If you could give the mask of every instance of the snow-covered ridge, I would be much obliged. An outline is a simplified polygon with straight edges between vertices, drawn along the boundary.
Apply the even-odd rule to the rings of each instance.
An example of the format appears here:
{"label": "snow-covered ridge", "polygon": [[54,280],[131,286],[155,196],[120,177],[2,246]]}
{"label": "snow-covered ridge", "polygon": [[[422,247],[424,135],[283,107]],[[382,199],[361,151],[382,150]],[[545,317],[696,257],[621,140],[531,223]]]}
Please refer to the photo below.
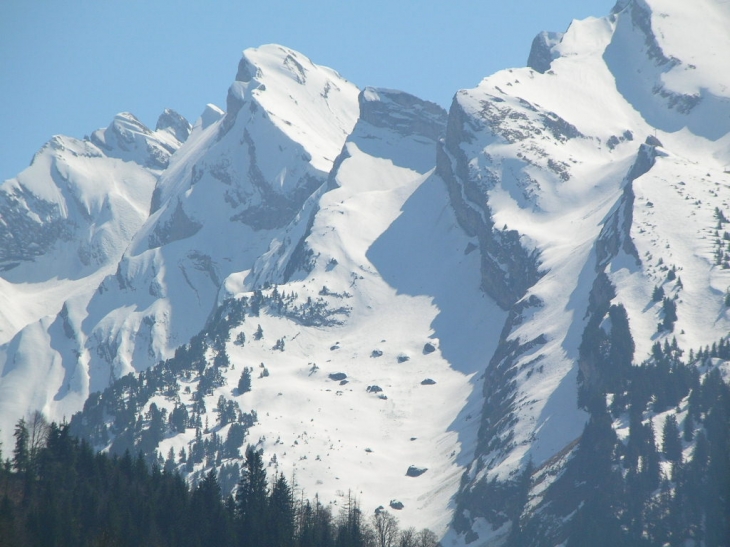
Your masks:
{"label": "snow-covered ridge", "polygon": [[[686,19],[682,2],[621,1],[607,18],[574,21],[565,33],[545,33],[535,38],[529,68],[505,70],[487,78],[477,88],[458,92],[451,109],[447,139],[439,160],[440,171],[451,177],[452,197],[465,229],[481,230],[482,268],[484,288],[513,305],[498,348],[487,370],[484,407],[477,456],[461,496],[455,526],[462,534],[460,541],[503,542],[506,531],[493,509],[476,501],[494,495],[490,481],[497,479],[506,493],[528,461],[540,467],[579,438],[587,414],[579,409],[576,386],[598,381],[588,362],[581,362],[581,383],[578,369],[587,318],[607,311],[609,304],[625,306],[636,347],[636,363],[650,356],[653,343],[676,336],[681,348],[696,348],[724,337],[730,328],[730,317],[723,299],[727,277],[722,262],[725,251],[706,242],[717,214],[726,206],[725,187],[730,181],[722,166],[728,157],[727,86],[719,83],[729,71],[727,66],[712,83],[700,63],[720,63],[714,52],[722,49],[727,33],[712,34],[686,47],[686,37],[671,39],[671,31],[713,17],[712,24],[730,24],[730,13],[717,1]],[[514,282],[494,283],[494,279],[521,279],[514,267],[518,252],[500,255],[501,226],[511,229],[524,254],[534,255],[540,275],[510,295]],[[664,311],[650,296],[657,285],[676,298],[688,321],[671,332],[660,327]],[[684,291],[685,277],[691,278],[692,294]],[[670,277],[682,269],[680,286]],[[702,320],[698,315],[709,307],[713,311]]]}
{"label": "snow-covered ridge", "polygon": [[[326,185],[308,199],[301,211],[286,227],[272,234],[268,250],[259,256],[251,270],[238,271],[226,277],[221,298],[253,301],[245,321],[225,334],[224,357],[210,355],[211,374],[225,377],[202,400],[209,412],[193,418],[212,425],[204,438],[227,438],[231,429],[212,410],[223,398],[246,413],[256,410],[256,423],[248,425],[248,440],[264,448],[272,466],[285,473],[295,472],[300,487],[336,504],[344,487],[354,488],[369,513],[380,505],[396,507],[403,522],[416,525],[426,519],[434,529],[444,530],[448,524],[450,499],[457,490],[461,471],[473,454],[476,421],[462,418],[479,409],[479,356],[492,351],[497,338],[480,336],[483,329],[495,331],[504,314],[479,293],[477,254],[464,254],[471,241],[457,228],[442,181],[432,172],[437,139],[444,131],[446,113],[434,106],[402,92],[369,88],[360,94],[360,105],[367,103],[368,115],[362,115],[345,144]],[[183,403],[192,413],[205,382],[194,381],[179,393],[179,403],[155,395],[140,412],[165,409],[168,415]],[[196,454],[194,428],[165,436],[158,450]],[[112,448],[118,451],[129,436],[109,424],[88,424],[95,432],[110,426]],[[250,393],[235,388],[244,367],[252,365]],[[195,460],[186,469],[196,475],[208,464]],[[230,302],[226,299],[215,315],[225,317]],[[232,466],[236,460],[227,455],[221,465]],[[388,119],[400,120],[398,124],[383,123]],[[220,333],[221,325],[207,327]]]}
{"label": "snow-covered ridge", "polygon": [[171,155],[189,135],[190,125],[183,117],[168,108],[159,118],[156,131],[151,131],[131,113],[119,113],[107,128],[93,132],[90,138],[91,142],[104,151],[107,156],[134,162],[151,169],[161,170],[167,167]]}
{"label": "snow-covered ridge", "polygon": [[[249,110],[263,109],[263,116],[268,118],[274,126],[291,139],[303,146],[313,167],[327,173],[341,148],[341,144],[351,131],[357,119],[358,113],[356,100],[359,90],[333,70],[315,64],[304,55],[279,45],[266,45],[244,51],[235,81],[229,90],[227,101],[227,118],[221,127],[222,134],[228,131],[246,104]],[[265,176],[273,176],[264,169]]]}
{"label": "snow-covered ridge", "polygon": [[[0,187],[0,343],[0,424],[7,443],[15,419],[35,407],[58,419],[79,409],[91,391],[102,389],[119,377],[155,366],[212,324],[226,331],[208,333],[196,367],[134,408],[135,429],[113,421],[110,412],[91,434],[97,443],[115,449],[149,443],[150,414],[186,410],[190,421],[163,428],[152,450],[176,454],[204,440],[216,444],[233,429],[222,417],[230,406],[258,419],[246,423],[248,441],[267,450],[273,468],[295,473],[304,489],[334,502],[347,487],[362,491],[363,508],[392,507],[405,523],[447,530],[445,545],[493,545],[505,541],[513,519],[498,504],[515,495],[517,480],[531,462],[541,482],[529,495],[534,509],[577,445],[588,415],[579,405],[578,388],[601,388],[601,355],[584,347],[588,334],[609,337],[622,312],[634,342],[636,363],[650,355],[655,343],[675,341],[684,350],[712,344],[730,330],[727,220],[730,216],[730,131],[728,44],[730,9],[720,1],[701,0],[699,10],[675,0],[621,0],[607,17],[574,21],[564,33],[544,33],[536,37],[527,67],[502,71],[455,95],[448,117],[438,106],[396,90],[357,87],[287,47],[268,45],[244,51],[224,112],[209,104],[194,125],[166,110],[153,131],[126,113],[85,141],[56,137],[37,155],[32,166]],[[172,461],[193,476],[222,461],[196,456],[194,463]],[[224,320],[232,300],[247,309],[247,319],[232,326]],[[237,388],[244,369],[253,369],[250,392]],[[236,459],[230,449],[224,459],[229,475]]]}
{"label": "snow-covered ridge", "polygon": [[113,273],[123,253],[148,216],[151,196],[160,173],[187,136],[190,124],[176,112],[167,109],[160,118],[157,130],[151,131],[129,113],[117,115],[108,128],[93,133],[90,139],[81,140],[62,136],[53,137],[34,157],[30,166],[15,178],[5,181],[0,187],[0,209],[2,217],[0,253],[3,269],[0,281],[0,298],[3,303],[0,319],[0,371],[0,413],[4,438],[11,434],[13,421],[33,408],[58,417],[69,416],[89,394],[87,356],[84,351],[86,335],[82,325],[87,313],[87,304],[104,277]]}
{"label": "snow-covered ridge", "polygon": [[[310,194],[325,183],[333,162],[356,121],[358,89],[330,69],[315,65],[299,53],[275,45],[246,51],[241,66],[254,67],[261,80],[248,95],[235,81],[231,93],[241,91],[248,106],[243,113],[225,112],[209,104],[193,127],[174,111],[165,110],[153,132],[130,113],[118,114],[108,127],[94,132],[88,141],[56,136],[36,157],[30,169],[4,184],[6,208],[3,253],[6,303],[2,335],[9,344],[3,348],[2,414],[10,424],[2,428],[4,436],[12,432],[13,417],[35,407],[59,418],[78,408],[90,391],[103,388],[114,377],[146,367],[165,356],[199,329],[217,301],[218,289],[230,273],[247,270],[270,243],[271,230],[290,221]],[[55,315],[64,312],[63,329],[51,335]],[[40,376],[31,364],[37,360],[49,364],[49,372]],[[20,281],[35,280],[27,289]],[[229,124],[227,136],[220,127]]]}

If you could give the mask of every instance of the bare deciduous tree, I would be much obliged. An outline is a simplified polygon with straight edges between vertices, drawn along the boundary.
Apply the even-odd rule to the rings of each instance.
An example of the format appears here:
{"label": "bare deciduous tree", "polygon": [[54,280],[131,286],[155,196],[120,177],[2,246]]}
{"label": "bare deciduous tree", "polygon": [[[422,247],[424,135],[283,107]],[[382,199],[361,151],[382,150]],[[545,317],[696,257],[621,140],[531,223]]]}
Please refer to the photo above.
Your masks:
{"label": "bare deciduous tree", "polygon": [[401,547],[417,547],[416,541],[417,533],[416,529],[414,527],[410,527],[401,531],[398,546]]}
{"label": "bare deciduous tree", "polygon": [[379,511],[372,517],[376,543],[376,547],[396,547],[399,533],[397,518],[386,511]]}
{"label": "bare deciduous tree", "polygon": [[415,547],[440,547],[440,544],[438,540],[438,536],[432,531],[427,528],[423,528],[416,536],[416,540]]}
{"label": "bare deciduous tree", "polygon": [[49,424],[42,412],[36,410],[31,414],[26,423],[29,435],[29,454],[31,461],[34,461],[40,451],[46,444],[49,432]]}

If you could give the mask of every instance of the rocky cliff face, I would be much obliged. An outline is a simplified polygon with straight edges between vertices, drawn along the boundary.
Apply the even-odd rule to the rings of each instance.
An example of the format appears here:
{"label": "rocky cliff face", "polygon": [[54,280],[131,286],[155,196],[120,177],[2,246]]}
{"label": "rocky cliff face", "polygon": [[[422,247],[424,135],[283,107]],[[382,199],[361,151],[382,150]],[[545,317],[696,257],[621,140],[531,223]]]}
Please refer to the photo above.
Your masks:
{"label": "rocky cliff face", "polygon": [[[652,344],[676,338],[682,348],[700,347],[726,335],[728,317],[717,291],[711,313],[717,325],[668,325],[675,309],[651,293],[658,287],[690,315],[689,295],[685,291],[685,276],[698,280],[693,289],[709,296],[723,275],[720,252],[682,253],[681,249],[708,249],[705,240],[714,205],[722,208],[722,199],[705,202],[685,193],[690,188],[720,198],[709,182],[715,179],[721,189],[727,133],[699,112],[700,95],[686,95],[701,80],[716,90],[700,67],[689,68],[689,58],[710,60],[716,43],[691,46],[671,33],[680,20],[693,25],[678,3],[619,2],[608,18],[574,22],[564,34],[543,33],[534,40],[527,69],[503,71],[484,80],[477,89],[458,92],[450,113],[449,132],[438,161],[463,228],[469,232],[487,234],[503,224],[511,245],[490,244],[481,236],[483,288],[510,312],[485,376],[484,403],[475,460],[464,479],[453,527],[462,542],[477,545],[517,544],[517,521],[553,531],[542,538],[545,542],[565,540],[570,510],[555,516],[545,504],[556,502],[549,486],[573,456],[594,397],[622,390],[616,386],[631,376],[630,366],[650,357]],[[685,205],[666,203],[661,212],[655,198],[644,193],[650,185],[657,193],[662,183],[668,195],[685,195]],[[708,98],[715,116],[727,111],[726,99]],[[692,219],[679,230],[663,222],[674,215]],[[691,174],[699,163],[706,172],[702,182]],[[684,147],[690,141],[706,151],[696,155]],[[540,523],[542,518],[562,520],[562,525]],[[667,177],[666,163],[678,171]],[[552,491],[566,491],[560,480]],[[682,280],[675,286],[682,262]],[[635,79],[635,71],[649,76]]]}

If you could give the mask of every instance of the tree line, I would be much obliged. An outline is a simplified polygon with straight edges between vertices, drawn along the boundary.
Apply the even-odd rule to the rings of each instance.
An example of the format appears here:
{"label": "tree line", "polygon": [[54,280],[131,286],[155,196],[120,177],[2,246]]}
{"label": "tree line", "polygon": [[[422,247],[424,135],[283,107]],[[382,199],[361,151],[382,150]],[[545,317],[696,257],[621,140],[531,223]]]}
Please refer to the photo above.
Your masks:
{"label": "tree line", "polygon": [[[730,389],[721,372],[722,362],[730,360],[730,342],[725,338],[686,357],[674,340],[654,344],[651,357],[639,365],[632,364],[633,346],[628,329],[615,330],[603,349],[604,359],[600,390],[587,400],[586,408],[590,415],[576,448],[560,476],[546,491],[539,511],[526,511],[532,471],[530,467],[514,484],[511,500],[517,507],[506,547],[532,547],[561,544],[568,546],[684,547],[689,546],[724,547],[730,544]],[[628,425],[628,434],[620,438],[616,428],[622,424]],[[655,424],[658,415],[663,415],[663,421]]]}
{"label": "tree line", "polygon": [[134,458],[128,450],[121,456],[95,452],[87,441],[73,437],[67,424],[47,423],[39,412],[21,420],[15,426],[13,454],[4,460],[0,473],[0,547],[84,547],[109,546],[120,547],[146,545],[158,547],[260,547],[438,547],[438,537],[428,529],[400,529],[396,517],[383,509],[366,518],[354,496],[348,494],[336,515],[331,504],[295,494],[295,489],[283,475],[267,476],[262,451],[249,446],[234,495],[222,493],[216,471],[212,470],[194,486],[189,486],[178,473],[148,462],[141,452]]}

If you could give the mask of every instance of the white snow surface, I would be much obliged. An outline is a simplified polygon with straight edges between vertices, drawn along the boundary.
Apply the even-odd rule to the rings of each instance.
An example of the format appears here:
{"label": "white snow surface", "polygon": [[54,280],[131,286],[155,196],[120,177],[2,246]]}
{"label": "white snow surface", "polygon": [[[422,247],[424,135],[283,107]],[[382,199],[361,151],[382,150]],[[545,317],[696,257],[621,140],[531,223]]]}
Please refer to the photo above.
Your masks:
{"label": "white snow surface", "polygon": [[[345,308],[336,326],[312,327],[265,311],[230,334],[228,382],[205,399],[211,425],[219,394],[236,400],[244,411],[256,410],[259,419],[246,440],[263,448],[274,469],[293,475],[305,493],[335,504],[351,489],[367,512],[400,500],[400,523],[445,533],[444,545],[464,545],[464,537],[449,529],[463,472],[471,481],[512,478],[529,459],[539,467],[579,438],[587,415],[577,407],[578,349],[588,313],[588,298],[598,270],[604,267],[627,311],[638,362],[649,355],[652,343],[674,337],[684,350],[712,343],[730,331],[730,315],[723,301],[730,287],[730,255],[724,219],[730,216],[730,3],[719,0],[621,0],[609,16],[572,22],[566,33],[550,35],[552,66],[543,74],[529,68],[504,70],[455,95],[446,145],[466,158],[466,179],[481,213],[519,233],[522,246],[538,253],[542,275],[523,297],[539,299],[505,335],[507,340],[543,340],[516,360],[514,420],[508,448],[475,455],[483,402],[483,373],[498,346],[507,315],[481,289],[479,244],[459,227],[444,181],[435,173],[436,141],[358,119],[358,89],[338,74],[283,46],[269,45],[245,51],[225,111],[209,104],[183,144],[169,130],[151,131],[127,113],[86,141],[54,136],[24,172],[0,186],[36,226],[71,220],[71,232],[28,259],[3,258],[0,293],[0,433],[7,448],[16,419],[37,407],[57,421],[81,408],[88,394],[124,374],[145,369],[191,338],[225,297],[242,297],[271,283],[302,301],[323,297],[331,308]],[[673,333],[658,332],[661,305],[650,300],[655,285],[677,299],[678,320]],[[394,91],[367,88],[360,103],[378,102],[408,126]],[[637,257],[621,247],[600,265],[597,240],[611,236],[631,238]],[[633,182],[628,177],[648,137],[654,163]],[[486,545],[507,533],[476,517],[477,545]],[[254,367],[253,391],[242,395],[233,390],[245,366]],[[159,452],[186,447],[194,430],[165,438]],[[614,234],[610,223],[630,205],[630,222]],[[292,268],[299,249],[308,250],[309,263]],[[419,477],[405,476],[410,465],[428,469]],[[152,402],[171,411],[173,403],[159,396]],[[239,330],[247,335],[244,347],[233,344]],[[333,373],[347,374],[345,385],[328,377]],[[285,341],[285,351],[272,349],[277,340]],[[259,323],[265,337],[253,340]],[[666,280],[673,267],[678,279]]]}
{"label": "white snow surface", "polygon": [[134,237],[113,278],[107,278],[89,308],[91,366],[100,369],[92,389],[103,389],[110,373],[115,377],[146,368],[163,358],[201,329],[218,299],[219,290],[229,275],[249,270],[269,245],[281,226],[291,218],[308,196],[326,182],[327,174],[355,122],[357,107],[357,88],[326,67],[315,65],[302,55],[277,45],[244,52],[237,79],[249,71],[257,77],[246,82],[235,81],[229,93],[229,111],[222,117],[219,110],[209,104],[184,145],[176,153],[157,184],[151,217]]}
{"label": "white snow surface", "polygon": [[[26,237],[38,251],[24,258],[9,259],[0,279],[0,394],[0,429],[4,446],[11,446],[13,423],[35,408],[58,420],[78,410],[89,393],[87,359],[83,352],[85,334],[81,325],[87,314],[86,305],[103,279],[113,272],[126,247],[148,216],[150,198],[160,172],[157,164],[150,167],[149,156],[154,150],[156,161],[164,162],[181,143],[166,131],[150,131],[129,114],[119,114],[111,125],[128,137],[123,155],[111,146],[104,148],[90,141],[55,135],[35,156],[30,166],[16,177],[5,181],[0,188],[11,199],[18,199],[17,212],[29,219],[30,224],[21,228],[3,221],[3,227],[18,237]],[[57,227],[45,228],[53,222],[59,222],[65,232],[59,236]],[[57,238],[54,243],[45,250],[43,238]],[[102,136],[109,133],[108,129],[97,133]]]}

